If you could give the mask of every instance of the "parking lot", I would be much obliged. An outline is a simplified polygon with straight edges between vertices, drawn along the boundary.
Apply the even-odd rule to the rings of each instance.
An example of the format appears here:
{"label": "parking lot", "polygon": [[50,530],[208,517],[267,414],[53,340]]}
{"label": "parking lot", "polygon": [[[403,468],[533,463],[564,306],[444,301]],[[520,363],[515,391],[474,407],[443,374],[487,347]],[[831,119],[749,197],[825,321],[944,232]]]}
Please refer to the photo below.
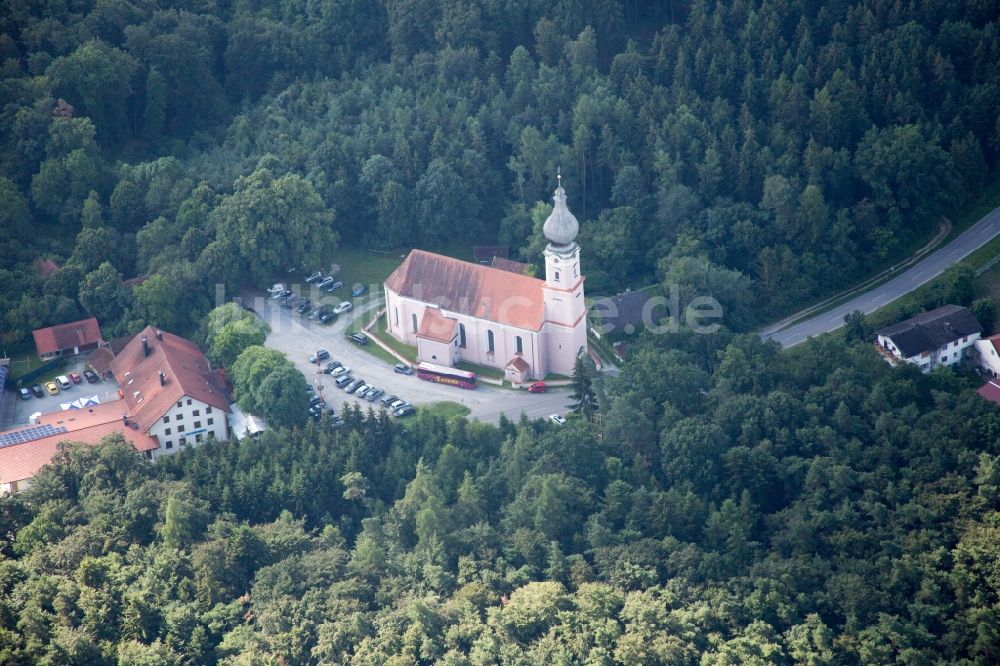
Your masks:
{"label": "parking lot", "polygon": [[[31,415],[36,412],[47,413],[61,411],[63,403],[69,403],[79,398],[94,396],[102,403],[118,399],[117,386],[114,381],[101,380],[96,383],[88,383],[85,379],[79,384],[74,384],[68,389],[52,396],[45,389],[45,383],[52,378],[47,375],[33,381],[33,384],[41,385],[43,389],[43,397],[39,398],[34,395],[28,400],[22,400],[16,388],[8,392],[4,399],[10,403],[6,412],[5,423],[0,423],[0,428],[8,428],[27,424]],[[81,375],[86,367],[86,355],[68,358],[65,367],[52,373],[52,377],[59,375],[68,375],[71,371]]]}
{"label": "parking lot", "polygon": [[333,378],[318,371],[323,366],[308,363],[309,356],[319,348],[330,351],[330,360],[336,360],[349,367],[353,376],[381,388],[388,394],[395,394],[417,406],[442,401],[453,401],[470,408],[470,417],[495,423],[502,413],[516,420],[522,412],[533,418],[544,417],[554,413],[565,413],[569,397],[566,389],[552,390],[544,394],[533,394],[481,384],[472,391],[420,380],[415,377],[396,374],[392,366],[362,349],[348,338],[344,331],[358,317],[370,318],[380,304],[378,291],[354,302],[354,309],[328,325],[323,325],[277,305],[265,292],[248,292],[243,293],[243,304],[250,307],[272,327],[266,345],[285,353],[339,414],[345,403],[357,403],[364,409],[381,407],[379,400],[372,403],[345,393],[334,385]]}

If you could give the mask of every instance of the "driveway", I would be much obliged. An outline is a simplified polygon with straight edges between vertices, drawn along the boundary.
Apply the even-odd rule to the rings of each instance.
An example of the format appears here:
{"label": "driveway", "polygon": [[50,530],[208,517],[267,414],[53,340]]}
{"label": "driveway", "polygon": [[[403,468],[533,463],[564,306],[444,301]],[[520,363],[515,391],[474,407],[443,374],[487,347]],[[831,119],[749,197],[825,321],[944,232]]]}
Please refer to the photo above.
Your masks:
{"label": "driveway", "polygon": [[470,418],[496,423],[502,413],[514,421],[524,412],[529,418],[545,417],[555,413],[565,414],[569,401],[567,389],[550,389],[546,394],[535,394],[496,387],[481,383],[476,390],[467,390],[420,380],[415,377],[396,374],[392,366],[363,350],[346,336],[345,331],[352,322],[360,317],[370,317],[382,302],[378,294],[354,300],[355,309],[340,317],[332,325],[323,325],[281,307],[263,292],[244,292],[243,301],[271,326],[271,332],[265,344],[284,353],[338,412],[349,402],[357,403],[364,409],[381,406],[379,402],[371,403],[347,394],[336,386],[330,376],[319,372],[317,366],[308,362],[309,355],[322,348],[330,352],[331,360],[336,360],[351,368],[351,374],[417,405],[446,401],[461,403],[470,409]]}
{"label": "driveway", "polygon": [[868,314],[910,292],[933,279],[953,264],[960,261],[1000,233],[1000,207],[991,212],[948,244],[889,281],[844,303],[816,316],[778,331],[766,331],[762,333],[762,338],[775,340],[784,347],[795,346],[810,337],[833,331],[842,326],[845,315],[856,310]]}

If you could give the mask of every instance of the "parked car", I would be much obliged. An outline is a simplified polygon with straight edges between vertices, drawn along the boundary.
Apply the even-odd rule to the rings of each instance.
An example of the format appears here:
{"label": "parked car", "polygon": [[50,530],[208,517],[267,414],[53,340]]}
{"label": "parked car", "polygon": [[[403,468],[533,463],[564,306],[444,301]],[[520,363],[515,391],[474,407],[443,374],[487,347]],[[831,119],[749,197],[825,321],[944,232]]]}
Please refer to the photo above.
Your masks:
{"label": "parked car", "polygon": [[546,393],[546,386],[544,382],[536,382],[532,384],[527,389],[529,393]]}
{"label": "parked car", "polygon": [[308,299],[306,299],[298,304],[295,311],[301,314],[306,314],[311,308],[311,301]]}
{"label": "parked car", "polygon": [[329,359],[330,355],[326,349],[320,349],[315,352],[309,357],[309,362],[312,363]]}
{"label": "parked car", "polygon": [[297,305],[300,301],[300,297],[295,296],[291,296],[278,300],[281,306],[287,309],[291,309]]}
{"label": "parked car", "polygon": [[335,291],[343,286],[343,282],[335,280],[323,287],[322,288],[324,291],[329,293]]}
{"label": "parked car", "polygon": [[99,381],[99,377],[95,373],[90,370],[84,370],[83,375],[88,383],[95,383]]}
{"label": "parked car", "polygon": [[333,313],[338,315],[349,311],[353,309],[352,303],[344,301],[340,303],[333,309]]}
{"label": "parked car", "polygon": [[408,416],[416,412],[416,408],[411,405],[407,404],[395,410],[392,414],[396,417],[403,417]]}
{"label": "parked car", "polygon": [[354,379],[344,387],[345,392],[349,394],[353,393],[355,390],[364,384],[364,379]]}
{"label": "parked car", "polygon": [[59,386],[54,381],[50,381],[45,384],[45,387],[49,395],[56,395],[60,393]]}
{"label": "parked car", "polygon": [[82,378],[77,372],[71,372],[67,374],[69,378],[74,384],[78,384],[82,383]]}
{"label": "parked car", "polygon": [[72,386],[72,384],[68,377],[64,375],[60,375],[55,378],[56,382],[62,391],[69,390]]}
{"label": "parked car", "polygon": [[275,283],[271,288],[267,289],[267,293],[272,294],[272,296],[277,293],[281,292],[285,290],[285,285],[282,283]]}
{"label": "parked car", "polygon": [[340,365],[342,366],[337,367],[332,370],[330,374],[334,377],[339,377],[350,373],[350,368],[346,366]]}
{"label": "parked car", "polygon": [[566,418],[558,414],[553,414],[548,417],[552,422],[558,425],[564,425],[566,422]]}
{"label": "parked car", "polygon": [[319,405],[323,403],[323,399],[321,396],[315,395],[310,400],[310,406],[314,406]]}
{"label": "parked car", "polygon": [[366,392],[372,388],[374,388],[373,386],[363,383],[357,387],[354,391],[349,392],[359,397],[363,397]]}
{"label": "parked car", "polygon": [[32,396],[31,391],[27,388],[20,388],[19,393],[22,400],[30,400]]}
{"label": "parked car", "polygon": [[355,380],[350,374],[343,374],[334,381],[335,385],[339,388],[345,388],[349,384]]}
{"label": "parked car", "polygon": [[333,372],[336,369],[343,365],[338,361],[331,361],[324,366],[323,371],[324,373],[329,374]]}
{"label": "parked car", "polygon": [[364,285],[359,283],[354,285],[351,292],[353,297],[357,297],[363,295],[367,291],[367,287]]}
{"label": "parked car", "polygon": [[326,305],[321,305],[310,312],[308,316],[308,320],[317,320],[329,311]]}
{"label": "parked car", "polygon": [[364,345],[368,344],[368,337],[361,333],[356,333],[349,336],[352,341],[360,345]]}
{"label": "parked car", "polygon": [[387,394],[381,397],[380,401],[383,406],[386,406],[400,398],[394,394]]}
{"label": "parked car", "polygon": [[43,398],[45,394],[43,387],[40,385],[35,385],[30,388],[32,392],[36,398]]}
{"label": "parked car", "polygon": [[389,404],[388,407],[391,411],[395,411],[409,404],[406,400],[401,399],[397,399],[397,400]]}
{"label": "parked car", "polygon": [[283,289],[279,291],[272,294],[271,298],[279,300],[288,298],[294,293],[287,289]]}
{"label": "parked car", "polygon": [[329,323],[336,320],[337,316],[334,312],[330,311],[325,311],[319,318],[320,323],[325,324]]}
{"label": "parked car", "polygon": [[324,277],[321,271],[316,271],[304,280],[308,283],[316,282]]}
{"label": "parked car", "polygon": [[366,392],[364,396],[366,401],[373,402],[377,399],[384,394],[384,390],[380,388],[376,387]]}
{"label": "parked car", "polygon": [[313,386],[307,382],[306,387],[306,392],[309,394],[313,394],[315,390]]}
{"label": "parked car", "polygon": [[327,276],[322,279],[317,281],[317,287],[322,289],[323,288],[335,281],[335,278],[331,276]]}
{"label": "parked car", "polygon": [[411,366],[407,364],[403,363],[399,363],[394,366],[394,371],[398,374],[409,375],[413,374],[413,370]]}

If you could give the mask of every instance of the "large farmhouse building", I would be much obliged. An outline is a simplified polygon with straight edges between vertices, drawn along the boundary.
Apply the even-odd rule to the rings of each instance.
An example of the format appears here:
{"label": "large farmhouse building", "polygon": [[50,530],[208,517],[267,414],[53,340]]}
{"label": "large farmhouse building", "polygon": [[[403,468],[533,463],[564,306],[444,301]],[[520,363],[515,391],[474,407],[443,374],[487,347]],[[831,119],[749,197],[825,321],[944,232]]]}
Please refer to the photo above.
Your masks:
{"label": "large farmhouse building", "polygon": [[212,434],[218,441],[227,439],[227,415],[230,410],[223,377],[210,369],[208,361],[197,346],[186,339],[148,326],[130,341],[115,357],[111,364],[111,370],[119,386],[119,393],[124,404],[123,412],[128,420],[137,424],[139,430],[157,438],[160,445],[152,454],[153,458],[175,453],[183,447],[199,443]]}
{"label": "large farmhouse building", "polygon": [[228,439],[229,385],[223,372],[209,369],[209,363],[195,344],[175,335],[148,326],[124,345],[110,360],[109,370],[118,384],[119,399],[101,404],[95,403],[34,416],[32,424],[0,432],[0,493],[24,490],[42,467],[52,461],[63,441],[97,445],[107,435],[119,433],[149,460],[176,453],[184,447],[197,445],[211,435],[218,440]]}
{"label": "large farmhouse building", "polygon": [[904,361],[918,366],[924,373],[940,366],[951,366],[964,358],[965,350],[973,346],[980,338],[982,327],[968,309],[957,305],[946,305],[876,331],[878,350],[891,362]]}
{"label": "large farmhouse building", "polygon": [[574,242],[580,226],[566,205],[566,194],[560,183],[554,194],[554,209],[542,228],[549,245],[545,248],[545,280],[415,249],[384,283],[387,325],[390,334],[402,342],[416,346],[419,360],[452,367],[462,361],[502,369],[509,380],[517,382],[541,378],[550,373],[571,376],[577,356],[587,350],[583,278],[580,269],[580,247]]}

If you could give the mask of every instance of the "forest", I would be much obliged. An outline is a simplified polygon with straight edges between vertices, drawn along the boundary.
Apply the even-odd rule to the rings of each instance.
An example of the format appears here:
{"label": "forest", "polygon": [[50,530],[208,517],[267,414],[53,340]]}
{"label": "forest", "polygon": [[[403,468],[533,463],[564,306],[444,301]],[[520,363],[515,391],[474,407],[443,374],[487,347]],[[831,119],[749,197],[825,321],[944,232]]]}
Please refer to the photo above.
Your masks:
{"label": "forest", "polygon": [[[467,253],[472,244],[507,244],[518,258],[537,263],[557,167],[578,218],[588,293],[599,296],[655,283],[711,292],[726,308],[725,326],[712,336],[678,332],[637,337],[619,375],[594,383],[595,408],[561,425],[524,419],[488,424],[425,413],[401,423],[380,412],[347,411],[342,426],[280,424],[250,443],[211,443],[149,466],[121,439],[94,448],[68,446],[25,492],[0,499],[0,664],[189,664],[622,664],[995,665],[1000,657],[1000,412],[974,394],[978,379],[962,372],[889,368],[864,340],[829,335],[784,352],[748,330],[857,282],[926,243],[942,220],[994,181],[1000,150],[1000,5],[986,0],[670,0],[660,3],[613,0],[251,0],[43,0],[0,4],[0,342],[17,343],[41,326],[97,315],[106,339],[152,325],[200,339],[214,361],[238,363],[236,350],[266,334],[231,314],[211,314],[216,287],[262,286],[290,266],[326,266],[342,247]],[[43,278],[39,260],[59,266]]]}
{"label": "forest", "polygon": [[1000,653],[1000,411],[972,393],[976,380],[946,368],[924,375],[912,367],[892,369],[869,346],[827,337],[784,352],[752,335],[680,333],[648,338],[616,379],[604,382],[597,418],[572,417],[563,427],[524,420],[493,425],[423,414],[403,424],[376,412],[346,411],[344,428],[331,429],[326,421],[293,430],[275,429],[250,442],[208,444],[150,466],[123,441],[67,450],[26,491],[0,500],[0,662],[7,664],[506,664],[810,664],[928,664],[993,665]]}
{"label": "forest", "polygon": [[[729,328],[739,331],[852,284],[923,245],[946,215],[983,189],[1000,156],[1000,5],[978,0],[920,2],[771,0],[636,2],[632,1],[264,0],[252,2],[6,2],[0,9],[0,229],[0,310],[5,342],[21,340],[34,328],[94,314],[112,337],[151,323],[180,332],[197,329],[217,285],[259,284],[289,265],[323,266],[340,245],[469,253],[472,244],[504,244],[522,259],[537,263],[556,168],[562,166],[571,208],[583,222],[580,241],[592,296],[663,282],[712,290],[731,314]],[[43,279],[34,267],[39,259],[51,259],[61,268]]]}

